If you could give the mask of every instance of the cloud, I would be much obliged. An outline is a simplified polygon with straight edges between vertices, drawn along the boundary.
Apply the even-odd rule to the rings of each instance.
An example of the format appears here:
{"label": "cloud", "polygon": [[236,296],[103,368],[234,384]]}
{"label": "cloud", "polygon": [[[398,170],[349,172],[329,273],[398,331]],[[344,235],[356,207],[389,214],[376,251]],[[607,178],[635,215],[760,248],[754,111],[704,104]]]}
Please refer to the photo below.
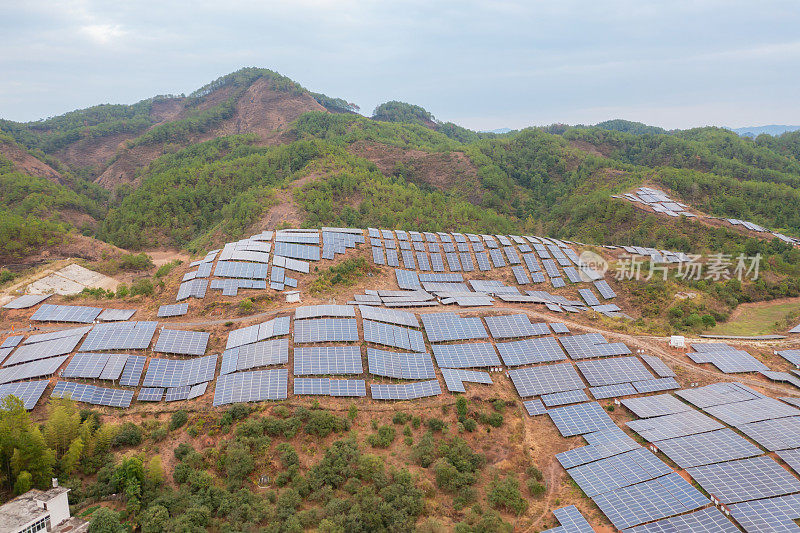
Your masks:
{"label": "cloud", "polygon": [[124,37],[128,32],[124,30],[122,26],[117,24],[93,24],[80,27],[79,31],[84,35],[97,44],[105,45]]}

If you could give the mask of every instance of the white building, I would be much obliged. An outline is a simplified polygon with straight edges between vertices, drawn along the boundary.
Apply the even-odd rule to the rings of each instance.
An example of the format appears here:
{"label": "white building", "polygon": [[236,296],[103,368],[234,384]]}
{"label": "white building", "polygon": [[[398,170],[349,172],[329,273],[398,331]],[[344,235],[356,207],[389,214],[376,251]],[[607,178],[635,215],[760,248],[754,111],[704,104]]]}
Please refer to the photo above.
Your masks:
{"label": "white building", "polygon": [[18,497],[0,506],[0,530],[4,533],[35,533],[40,531],[80,533],[88,528],[88,523],[77,518],[71,518],[67,494],[69,489],[57,486],[46,491],[33,489]]}

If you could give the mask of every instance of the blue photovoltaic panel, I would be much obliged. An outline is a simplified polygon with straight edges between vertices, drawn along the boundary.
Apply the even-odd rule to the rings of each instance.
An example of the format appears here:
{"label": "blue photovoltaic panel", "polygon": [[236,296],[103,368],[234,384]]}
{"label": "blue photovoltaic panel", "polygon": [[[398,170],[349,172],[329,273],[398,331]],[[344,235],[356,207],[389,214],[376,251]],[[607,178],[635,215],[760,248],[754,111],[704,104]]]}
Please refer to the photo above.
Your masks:
{"label": "blue photovoltaic panel", "polygon": [[660,359],[656,356],[648,355],[641,355],[642,358],[649,367],[660,377],[676,377],[675,372]]}
{"label": "blue photovoltaic panel", "polygon": [[0,383],[5,383],[40,377],[50,376],[54,374],[68,358],[68,354],[56,357],[47,358],[0,369]]}
{"label": "blue photovoltaic panel", "polygon": [[487,338],[488,334],[479,317],[462,317],[454,313],[434,313],[420,315],[427,335],[430,342],[443,342],[457,340],[465,340]]}
{"label": "blue photovoltaic panel", "polygon": [[637,392],[630,383],[621,383],[619,384],[615,384],[602,386],[590,387],[590,391],[595,399],[600,399],[615,398],[637,394]]}
{"label": "blue photovoltaic panel", "polygon": [[16,298],[2,306],[4,309],[24,309],[32,307],[40,303],[51,296],[52,294],[39,295],[29,294],[27,295],[23,295]]}
{"label": "blue photovoltaic panel", "polygon": [[320,251],[318,246],[311,246],[293,243],[280,242],[276,242],[275,245],[274,255],[291,258],[307,260],[318,261],[320,257],[319,255]]}
{"label": "blue photovoltaic panel", "polygon": [[194,297],[200,299],[204,299],[208,286],[208,279],[191,279],[193,280],[186,281],[181,284],[176,295],[176,301],[180,301],[190,297]]}
{"label": "blue photovoltaic panel", "polygon": [[598,290],[603,298],[610,299],[616,297],[616,293],[612,289],[605,280],[597,280],[593,282],[595,286]]}
{"label": "blue photovoltaic panel", "polygon": [[568,450],[555,455],[564,468],[569,468],[619,454],[631,450],[640,448],[639,444],[616,426],[583,435],[590,445]]}
{"label": "blue photovoltaic panel", "polygon": [[39,360],[70,353],[80,341],[82,335],[78,335],[71,337],[64,337],[32,344],[24,344],[16,349],[5,362],[5,366]]}
{"label": "blue photovoltaic panel", "polygon": [[431,267],[434,272],[444,272],[444,265],[441,254],[437,253],[431,253],[429,256]]}
{"label": "blue photovoltaic panel", "polygon": [[554,337],[543,337],[543,338],[531,339],[501,343],[497,343],[496,346],[504,362],[508,366],[518,366],[526,364],[557,361],[566,359],[566,355]]}
{"label": "blue photovoltaic panel", "polygon": [[178,304],[166,305],[160,306],[158,310],[157,316],[162,318],[167,317],[180,316],[185,315],[188,311],[188,302]]}
{"label": "blue photovoltaic panel", "polygon": [[583,390],[574,390],[570,391],[558,392],[543,395],[540,398],[547,407],[552,407],[569,404],[589,401],[589,398]]}
{"label": "blue photovoltaic panel", "polygon": [[739,533],[739,529],[715,507],[710,507],[686,514],[664,519],[625,530],[628,533],[676,533],[680,532],[705,533]]}
{"label": "blue photovoltaic panel", "polygon": [[129,322],[102,324],[95,325],[86,337],[85,341],[80,345],[80,350],[86,352],[93,351],[146,349],[150,345],[158,323],[153,321],[135,321]]}
{"label": "blue photovoltaic panel", "polygon": [[446,345],[432,345],[432,349],[438,365],[443,368],[468,368],[500,366],[500,361],[494,348],[490,343],[484,343],[479,343],[456,344]]}
{"label": "blue photovoltaic panel", "polygon": [[416,330],[405,327],[382,323],[364,319],[362,323],[363,327],[365,341],[383,345],[395,347],[416,352],[425,352],[425,347],[424,340],[421,332]]}
{"label": "blue photovoltaic panel", "polygon": [[556,517],[561,525],[559,527],[548,530],[543,533],[595,533],[593,528],[574,505],[570,505],[553,511],[553,513]]}
{"label": "blue photovoltaic panel", "polygon": [[443,368],[441,370],[448,391],[453,392],[466,392],[463,382],[479,383],[492,385],[492,381],[490,375],[486,372],[461,369]]}
{"label": "blue photovoltaic panel", "polygon": [[711,502],[676,472],[662,477],[596,496],[594,500],[600,509],[609,519],[616,528],[622,529],[638,525],[655,520],[697,509]]}
{"label": "blue photovoltaic panel", "polygon": [[86,354],[80,353],[74,355],[68,365],[60,375],[65,378],[75,378],[98,379],[110,357],[106,354]]}
{"label": "blue photovoltaic panel", "polygon": [[622,400],[622,404],[640,418],[647,418],[684,412],[694,410],[688,405],[669,394],[661,394],[659,395]]}
{"label": "blue photovoltaic panel", "polygon": [[438,380],[427,381],[402,384],[371,384],[371,390],[372,398],[378,400],[407,400],[438,395],[442,393]]}
{"label": "blue photovoltaic panel", "polygon": [[84,323],[92,323],[102,311],[101,308],[81,306],[42,304],[36,312],[34,312],[30,319],[34,321],[73,322]]}
{"label": "blue photovoltaic panel", "polygon": [[435,372],[430,353],[404,353],[392,352],[371,348],[367,348],[369,372],[374,375],[382,376],[400,379],[430,379],[435,378]]}
{"label": "blue photovoltaic panel", "polygon": [[294,343],[341,342],[355,341],[359,340],[356,319],[311,319],[307,320],[295,320]]}
{"label": "blue photovoltaic panel", "polygon": [[795,416],[800,415],[800,409],[785,404],[773,398],[761,398],[758,399],[703,408],[707,413],[723,422],[732,426],[741,426],[741,425],[764,420]]}
{"label": "blue photovoltaic panel", "polygon": [[372,246],[372,252],[373,262],[377,265],[385,265],[386,263],[384,252],[384,250],[382,247]]}
{"label": "blue photovoltaic panel", "polygon": [[330,395],[336,397],[362,397],[366,396],[366,386],[364,380],[343,380],[329,379]]}
{"label": "blue photovoltaic panel", "polygon": [[547,410],[543,403],[540,399],[534,399],[523,402],[527,412],[528,412],[529,416],[535,416],[547,413]]}
{"label": "blue photovoltaic panel", "polygon": [[745,458],[759,455],[763,452],[757,447],[730,429],[725,428],[718,430],[659,441],[658,446],[659,450],[682,468],[700,466]]}
{"label": "blue photovoltaic panel", "polygon": [[508,373],[518,393],[521,398],[571,390],[583,389],[585,386],[574,367],[568,363],[546,365],[512,370]]}
{"label": "blue photovoltaic panel", "polygon": [[188,399],[191,388],[190,386],[182,386],[180,387],[174,387],[166,389],[166,394],[165,401],[169,402],[176,401],[184,400]]}
{"label": "blue photovoltaic panel", "polygon": [[549,415],[561,434],[565,437],[587,433],[604,429],[615,425],[609,416],[597,402],[590,403],[581,403],[547,410]]}
{"label": "blue photovoltaic panel", "polygon": [[148,367],[143,386],[150,387],[165,387],[172,388],[195,384],[213,380],[216,368],[217,354],[186,360],[180,360],[151,358]]}
{"label": "blue photovoltaic panel", "polygon": [[223,352],[220,374],[227,374],[239,370],[246,370],[263,366],[288,363],[288,358],[289,350],[287,337],[282,339],[272,339],[245,345],[229,349]]}
{"label": "blue photovoltaic panel", "polygon": [[779,496],[795,492],[800,492],[800,481],[770,457],[760,456],[755,457],[697,467],[687,468],[687,472],[702,488],[725,504],[729,504],[775,496]]}
{"label": "blue photovoltaic panel", "polygon": [[120,385],[135,387],[139,385],[144,368],[147,358],[143,356],[136,356],[132,355],[127,358],[126,363],[120,378]]}
{"label": "blue photovoltaic panel", "polygon": [[591,386],[598,386],[653,379],[652,375],[636,357],[632,356],[630,357],[624,357],[598,360],[580,361],[576,363],[581,372]]}
{"label": "blue photovoltaic panel", "polygon": [[753,533],[784,533],[797,532],[798,528],[796,520],[800,518],[800,494],[784,496],[745,502],[730,506],[731,513],[735,520],[744,527],[746,531]]}
{"label": "blue photovoltaic panel", "polygon": [[800,416],[787,417],[760,421],[741,425],[736,427],[750,438],[765,448],[770,451],[774,451],[792,448],[797,448],[800,441]]}
{"label": "blue photovoltaic panel", "polygon": [[547,323],[531,323],[527,315],[521,314],[516,315],[498,316],[486,316],[485,319],[492,337],[501,339],[545,335],[550,334],[550,329]]}
{"label": "blue photovoltaic panel", "polygon": [[49,383],[49,380],[42,380],[38,381],[31,381],[7,384],[0,385],[0,402],[8,396],[12,395],[17,397],[22,401],[26,410],[32,410],[42,395]]}
{"label": "blue photovoltaic panel", "polygon": [[764,396],[749,388],[738,383],[713,383],[706,386],[689,389],[679,390],[676,394],[690,403],[700,408],[761,398]]}
{"label": "blue photovoltaic panel", "polygon": [[626,422],[626,425],[648,442],[652,442],[720,429],[724,426],[711,418],[697,411],[692,410],[673,414]]}
{"label": "blue photovoltaic panel", "polygon": [[621,454],[569,469],[568,473],[589,498],[625,487],[660,477],[672,473],[672,469],[654,454],[645,448],[638,448]]}
{"label": "blue photovoltaic panel", "polygon": [[360,347],[356,346],[325,346],[321,347],[314,347],[294,348],[294,375],[326,375],[349,374],[359,374],[363,372]]}
{"label": "blue photovoltaic panel", "polygon": [[213,402],[213,406],[244,402],[287,399],[288,371],[284,369],[276,369],[246,372],[239,372],[223,376],[217,379]]}
{"label": "blue photovoltaic panel", "polygon": [[359,308],[362,318],[377,321],[412,327],[419,327],[419,321],[413,313],[398,310],[379,308],[360,304]]}
{"label": "blue photovoltaic panel", "polygon": [[478,267],[479,271],[488,271],[492,268],[487,255],[486,252],[476,250],[475,254]]}
{"label": "blue photovoltaic panel", "polygon": [[649,380],[633,382],[632,384],[638,393],[648,393],[669,390],[679,389],[681,387],[674,378],[669,377],[667,378],[651,379]]}
{"label": "blue photovoltaic panel", "polygon": [[202,332],[162,329],[157,341],[153,349],[156,352],[190,355],[204,355],[210,335],[208,332]]}
{"label": "blue photovoltaic panel", "polygon": [[164,388],[154,387],[145,387],[141,388],[137,397],[137,400],[142,401],[148,401],[157,402],[161,401],[164,396]]}

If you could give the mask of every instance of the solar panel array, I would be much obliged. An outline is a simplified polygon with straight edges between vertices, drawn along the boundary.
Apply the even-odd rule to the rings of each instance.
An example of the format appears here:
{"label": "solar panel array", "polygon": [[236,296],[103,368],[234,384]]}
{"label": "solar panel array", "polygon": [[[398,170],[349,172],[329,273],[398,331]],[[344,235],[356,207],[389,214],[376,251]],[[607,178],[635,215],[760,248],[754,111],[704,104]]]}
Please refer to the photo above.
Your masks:
{"label": "solar panel array", "polygon": [[559,527],[547,530],[543,533],[594,533],[594,530],[588,522],[574,505],[570,505],[559,509],[553,510],[553,513],[556,517],[560,525]]}
{"label": "solar panel array", "polygon": [[287,399],[288,369],[274,369],[257,371],[239,372],[221,376],[217,378],[213,402],[213,406],[255,401]]}
{"label": "solar panel array", "polygon": [[647,418],[685,412],[693,409],[670,394],[662,394],[658,395],[622,400],[622,404],[640,418]]}
{"label": "solar panel array", "polygon": [[609,416],[597,402],[582,403],[549,409],[547,413],[560,432],[562,436],[566,437],[593,432],[614,426],[616,426]]}
{"label": "solar panel array", "polygon": [[294,330],[294,343],[335,342],[357,341],[359,338],[357,327],[357,323],[355,319],[318,319],[296,320]]}
{"label": "solar panel array", "polygon": [[97,320],[106,321],[123,321],[128,320],[135,314],[136,310],[134,309],[105,309],[98,315]]}
{"label": "solar panel array", "polygon": [[615,298],[617,295],[605,280],[597,280],[593,282],[595,286],[603,298],[608,299]]}
{"label": "solar panel array", "polygon": [[651,369],[654,372],[660,377],[674,377],[676,376],[675,372],[660,359],[656,356],[648,355],[640,355],[645,362]]}
{"label": "solar panel array", "polygon": [[518,393],[521,398],[571,390],[583,389],[585,386],[574,367],[568,363],[564,363],[511,370],[508,373]]}
{"label": "solar panel array", "polygon": [[648,450],[644,448],[638,448],[612,457],[606,458],[569,469],[568,473],[588,497],[593,498],[599,495],[621,488],[657,478],[672,473],[672,469]]}
{"label": "solar panel array", "polygon": [[761,450],[728,428],[659,441],[658,448],[682,468],[706,465],[761,455]]}
{"label": "solar panel array", "polygon": [[438,380],[432,380],[419,382],[400,384],[371,384],[371,391],[372,399],[381,400],[407,400],[438,395],[442,393]]}
{"label": "solar panel array", "polygon": [[590,387],[590,391],[594,398],[597,399],[618,398],[619,397],[633,395],[638,393],[631,383],[621,383],[617,384]]}
{"label": "solar panel array", "polygon": [[289,333],[290,325],[290,317],[286,316],[277,318],[265,322],[233,330],[229,333],[225,349],[229,349],[279,336],[286,335]]}
{"label": "solar panel array", "polygon": [[492,337],[497,338],[514,338],[543,335],[547,335],[551,332],[547,323],[531,323],[527,315],[519,314],[520,315],[496,316],[487,316],[485,319]]}
{"label": "solar panel array", "polygon": [[307,306],[301,306],[295,309],[295,319],[302,319],[324,317],[355,317],[355,308],[350,305],[309,305]]}
{"label": "solar panel array", "polygon": [[422,321],[427,335],[430,342],[442,342],[460,340],[480,339],[489,337],[480,317],[462,317],[454,313],[441,313],[425,314],[421,315]]}
{"label": "solar panel array", "polygon": [[185,315],[188,311],[188,301],[183,303],[168,305],[163,305],[159,307],[157,314],[158,318],[164,318]]}
{"label": "solar panel array", "polygon": [[179,401],[188,399],[192,387],[188,386],[172,387],[166,389],[165,402]]}
{"label": "solar panel array", "polygon": [[263,366],[288,363],[289,351],[288,338],[281,339],[271,339],[228,349],[223,352],[220,373],[222,375],[237,371],[246,370]]}
{"label": "solar panel array", "polygon": [[598,333],[590,333],[586,334],[572,335],[558,337],[560,341],[569,355],[573,359],[583,359],[587,358],[631,354],[630,349],[622,343],[608,343],[602,335]]}
{"label": "solar panel array", "polygon": [[794,416],[784,418],[764,420],[741,425],[736,428],[740,430],[757,443],[770,451],[774,451],[792,448],[796,448],[800,442],[800,417]]}
{"label": "solar panel array", "polygon": [[40,303],[50,297],[52,294],[43,294],[41,295],[31,294],[20,296],[7,303],[2,306],[5,309],[24,309],[32,307]]}
{"label": "solar panel array", "polygon": [[18,347],[6,361],[5,366],[13,365],[52,357],[67,354],[73,351],[81,339],[82,335],[58,338],[32,344],[24,344]]}
{"label": "solar panel array", "polygon": [[41,397],[49,382],[48,380],[43,380],[39,381],[31,381],[16,383],[4,384],[0,385],[0,403],[7,397],[11,395],[15,396],[21,400],[26,410],[32,410]]}
{"label": "solar panel array", "polygon": [[721,383],[714,383],[701,387],[679,390],[676,394],[690,403],[700,408],[754,399],[762,398],[762,395],[745,386],[738,383]]}
{"label": "solar panel array", "polygon": [[496,346],[506,366],[518,366],[527,364],[557,361],[566,359],[566,355],[556,339],[552,337],[542,337],[544,338],[522,340],[502,343],[497,343]]}
{"label": "solar panel array", "polygon": [[400,379],[430,379],[435,378],[435,372],[430,353],[403,353],[393,352],[372,348],[367,348],[368,365],[370,374]]}
{"label": "solar panel array", "polygon": [[11,348],[18,346],[24,337],[23,335],[13,335],[15,336],[10,336],[5,339],[0,345],[0,349]]}
{"label": "solar panel array", "polygon": [[753,533],[796,532],[798,528],[796,520],[800,518],[800,494],[789,495],[740,503],[729,507],[732,515],[747,531]]}
{"label": "solar panel array", "polygon": [[417,352],[425,352],[425,343],[421,332],[410,328],[377,322],[364,319],[362,323],[363,327],[365,341]]}
{"label": "solar panel array", "polygon": [[626,425],[648,442],[656,442],[667,439],[722,429],[723,425],[702,413],[692,410],[673,414],[626,422]]}
{"label": "solar panel array", "polygon": [[706,363],[711,363],[724,373],[739,373],[769,371],[768,367],[756,359],[748,353],[740,350],[732,350],[730,351],[708,352],[700,352],[687,354],[694,362],[699,364]]}
{"label": "solar panel array", "polygon": [[57,370],[67,359],[67,354],[62,356],[47,358],[0,369],[0,383],[7,383],[27,379],[49,376],[53,375]]}
{"label": "solar panel array", "polygon": [[210,335],[208,332],[201,332],[165,329],[162,329],[153,349],[156,352],[189,355],[204,355]]}
{"label": "solar panel array", "polygon": [[561,392],[557,392],[543,395],[541,397],[542,402],[548,407],[552,407],[574,403],[578,403],[590,400],[585,392],[581,389],[575,390]]}
{"label": "solar panel array", "polygon": [[72,322],[83,323],[92,323],[103,310],[95,307],[60,305],[42,304],[36,312],[34,312],[30,319],[34,321]]}
{"label": "solar panel array", "polygon": [[78,378],[97,379],[100,375],[108,362],[109,354],[90,354],[80,353],[73,356],[70,362],[61,375],[63,378]]}
{"label": "solar panel array", "polygon": [[362,318],[382,322],[412,327],[419,327],[419,321],[413,313],[390,309],[381,308],[364,305],[360,305],[359,308]]}
{"label": "solar panel array", "polygon": [[143,383],[144,387],[177,387],[190,385],[213,380],[216,368],[217,354],[186,360],[180,360],[151,358],[148,367]]}
{"label": "solar panel array", "polygon": [[598,386],[652,379],[652,375],[637,358],[632,356],[599,360],[585,361],[580,361],[576,363],[581,372],[591,386]]}
{"label": "solar panel array", "polygon": [[707,413],[729,425],[736,426],[763,420],[794,416],[800,415],[800,409],[791,406],[772,398],[758,398],[760,399],[749,400],[732,404],[725,404],[703,408]]}
{"label": "solar panel array", "polygon": [[180,301],[192,297],[200,299],[204,298],[206,294],[208,286],[208,279],[193,279],[184,282],[180,285],[176,295],[176,301]]}
{"label": "solar panel array", "polygon": [[442,368],[469,368],[499,366],[501,362],[492,344],[480,342],[476,343],[441,345],[433,345],[432,349],[438,365]]}
{"label": "solar panel array", "polygon": [[150,344],[157,326],[157,322],[135,322],[129,322],[106,324],[99,324],[93,327],[80,347],[80,351],[132,350],[137,349],[146,349]]}
{"label": "solar panel array", "polygon": [[294,355],[294,375],[324,375],[359,374],[363,372],[360,348],[356,346],[324,346],[320,347],[311,347],[295,348]]}
{"label": "solar panel array", "polygon": [[572,449],[556,454],[558,460],[566,469],[616,455],[628,451],[640,448],[639,444],[625,433],[617,425],[583,435],[589,445]]}
{"label": "solar panel array", "polygon": [[147,358],[143,356],[138,356],[130,355],[127,359],[122,373],[120,379],[120,385],[135,387],[139,385]]}
{"label": "solar panel array", "polygon": [[681,515],[672,517],[645,524],[626,530],[627,533],[676,533],[682,531],[697,533],[737,533],[741,531],[734,525],[717,508],[709,507]]}
{"label": "solar panel array", "polygon": [[447,389],[451,392],[466,392],[463,382],[467,382],[478,383],[491,385],[492,381],[490,375],[486,372],[461,369],[443,368],[441,370]]}
{"label": "solar panel array", "polygon": [[138,393],[137,400],[141,401],[145,401],[158,402],[162,400],[164,396],[164,388],[156,387],[142,387]]}
{"label": "solar panel array", "polygon": [[722,502],[728,504],[800,492],[800,481],[770,457],[760,456],[703,466],[687,468],[687,472],[704,490],[713,495]]}
{"label": "solar panel array", "polygon": [[77,402],[123,408],[129,407],[133,397],[134,391],[128,390],[104,388],[86,384],[71,382],[59,381],[54,388],[51,396],[57,398],[68,397]]}
{"label": "solar panel array", "polygon": [[327,395],[337,397],[361,397],[366,396],[366,386],[364,380],[338,380],[326,378],[296,378],[294,381],[294,394],[301,395]]}

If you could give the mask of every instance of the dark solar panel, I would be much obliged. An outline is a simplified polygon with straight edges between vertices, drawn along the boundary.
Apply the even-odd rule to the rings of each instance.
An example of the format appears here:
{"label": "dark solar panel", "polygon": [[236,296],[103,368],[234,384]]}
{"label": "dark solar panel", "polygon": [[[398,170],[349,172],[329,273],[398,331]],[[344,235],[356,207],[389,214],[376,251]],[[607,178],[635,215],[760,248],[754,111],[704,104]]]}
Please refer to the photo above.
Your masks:
{"label": "dark solar panel", "polygon": [[213,402],[214,406],[244,402],[287,399],[288,371],[284,369],[276,369],[246,372],[239,372],[222,376],[217,379]]}
{"label": "dark solar panel", "polygon": [[314,347],[294,348],[294,375],[326,375],[349,374],[359,374],[363,372],[360,348],[356,346],[325,346],[321,347]]}
{"label": "dark solar panel", "polygon": [[392,352],[371,348],[367,348],[369,372],[374,375],[403,379],[430,379],[435,378],[435,372],[430,353],[404,353]]}
{"label": "dark solar panel", "polygon": [[493,346],[489,343],[469,343],[465,344],[432,345],[432,349],[438,365],[443,368],[467,368],[499,366],[501,363]]}
{"label": "dark solar panel", "polygon": [[775,496],[779,496],[795,492],[800,492],[800,481],[792,475],[771,458],[762,456],[690,468],[685,469],[699,484],[702,488],[724,503],[729,504]]}
{"label": "dark solar panel", "polygon": [[730,429],[726,428],[718,430],[659,441],[658,448],[682,468],[694,467],[760,455],[762,451]]}
{"label": "dark solar panel", "polygon": [[407,400],[439,395],[442,392],[438,380],[427,381],[402,384],[371,384],[371,391],[372,398],[378,400]]}
{"label": "dark solar panel", "polygon": [[615,425],[609,416],[597,402],[583,403],[550,409],[548,410],[548,414],[558,429],[562,436],[566,437],[601,430]]}

